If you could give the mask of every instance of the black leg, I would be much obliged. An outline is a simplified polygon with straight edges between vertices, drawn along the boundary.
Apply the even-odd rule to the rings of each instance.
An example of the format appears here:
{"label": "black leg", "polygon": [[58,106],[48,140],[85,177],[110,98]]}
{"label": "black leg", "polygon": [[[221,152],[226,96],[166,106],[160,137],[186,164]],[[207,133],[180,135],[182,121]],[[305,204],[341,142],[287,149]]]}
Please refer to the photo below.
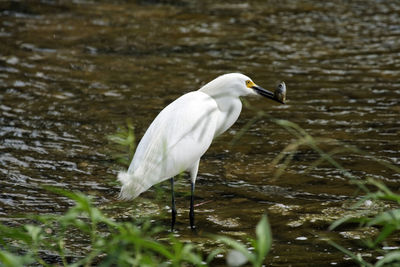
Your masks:
{"label": "black leg", "polygon": [[175,204],[174,187],[174,180],[173,176],[170,180],[171,184],[171,191],[172,201],[171,206],[172,204],[171,215],[171,233],[174,229],[174,227],[176,219],[176,208]]}
{"label": "black leg", "polygon": [[195,229],[194,222],[194,187],[195,185],[192,181],[191,186],[191,192],[190,209],[189,215],[190,221],[190,226],[193,231]]}

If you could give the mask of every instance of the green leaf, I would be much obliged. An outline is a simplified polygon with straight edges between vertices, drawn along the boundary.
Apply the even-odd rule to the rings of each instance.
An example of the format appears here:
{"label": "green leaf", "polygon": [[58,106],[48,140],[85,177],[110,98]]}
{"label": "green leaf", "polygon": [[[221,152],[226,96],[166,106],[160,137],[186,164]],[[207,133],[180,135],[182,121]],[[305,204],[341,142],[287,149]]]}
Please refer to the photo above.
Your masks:
{"label": "green leaf", "polygon": [[331,231],[333,230],[342,224],[354,218],[353,216],[347,216],[343,217],[335,221],[330,225],[328,229]]}
{"label": "green leaf", "polygon": [[152,241],[154,240],[148,240],[138,238],[137,243],[148,249],[150,249],[154,251],[159,253],[168,259],[172,260],[173,258],[174,260],[174,255],[170,252],[166,246],[158,242]]}
{"label": "green leaf", "polygon": [[381,259],[375,263],[375,267],[380,267],[385,265],[389,263],[392,265],[390,266],[395,266],[394,263],[400,264],[400,251],[394,251],[387,254]]}
{"label": "green leaf", "polygon": [[262,263],[267,255],[272,243],[272,238],[270,226],[266,215],[263,215],[260,221],[257,225],[256,230],[256,234],[257,238],[256,243],[257,245],[256,250],[258,263]]}
{"label": "green leaf", "polygon": [[367,216],[363,213],[353,213],[355,214],[347,215],[335,221],[330,225],[328,229],[331,231],[338,227],[339,226],[345,223],[358,223],[361,225],[365,225],[370,219],[366,217]]}
{"label": "green leaf", "polygon": [[21,256],[13,254],[7,251],[1,251],[0,249],[0,266],[14,267],[25,266],[26,266],[35,262],[35,261],[32,256],[28,254],[26,255]]}
{"label": "green leaf", "polygon": [[25,228],[32,239],[33,243],[37,244],[40,240],[41,242],[42,237],[41,232],[42,234],[42,228],[37,226],[28,224],[29,225],[25,225]]}
{"label": "green leaf", "polygon": [[224,250],[220,248],[215,248],[217,249],[213,249],[208,255],[206,259],[206,263],[209,264],[210,264],[217,255],[223,253],[224,251]]}
{"label": "green leaf", "polygon": [[391,224],[388,224],[384,226],[379,235],[375,240],[373,244],[373,246],[375,246],[384,240],[392,233],[396,230],[397,230],[397,227]]}
{"label": "green leaf", "polygon": [[395,209],[387,211],[381,213],[376,216],[367,224],[368,226],[377,225],[384,225],[389,223],[397,226],[400,227],[400,209]]}
{"label": "green leaf", "polygon": [[329,244],[350,257],[356,262],[360,265],[363,266],[369,267],[373,267],[374,266],[364,260],[363,259],[360,254],[355,254],[352,252],[348,250],[334,242],[330,240],[327,240],[327,241]]}
{"label": "green leaf", "polygon": [[9,243],[8,239],[17,240],[27,244],[30,244],[32,240],[32,237],[25,231],[19,227],[11,227],[0,224],[0,243],[4,245],[5,246],[9,244]]}
{"label": "green leaf", "polygon": [[231,238],[223,236],[218,236],[216,239],[219,241],[224,243],[234,249],[237,250],[243,254],[250,262],[255,263],[256,259],[255,255],[250,252],[249,251],[246,246],[239,242]]}

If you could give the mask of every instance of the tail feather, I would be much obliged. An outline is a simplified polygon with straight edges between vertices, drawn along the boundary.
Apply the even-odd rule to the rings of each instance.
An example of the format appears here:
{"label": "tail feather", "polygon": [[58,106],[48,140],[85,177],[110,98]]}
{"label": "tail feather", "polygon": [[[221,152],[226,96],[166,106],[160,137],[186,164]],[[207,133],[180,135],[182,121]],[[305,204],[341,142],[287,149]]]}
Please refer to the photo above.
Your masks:
{"label": "tail feather", "polygon": [[118,180],[122,185],[121,190],[119,196],[120,199],[127,200],[133,199],[140,195],[140,194],[148,189],[144,186],[143,185],[137,176],[136,176],[131,173],[122,171],[118,173]]}

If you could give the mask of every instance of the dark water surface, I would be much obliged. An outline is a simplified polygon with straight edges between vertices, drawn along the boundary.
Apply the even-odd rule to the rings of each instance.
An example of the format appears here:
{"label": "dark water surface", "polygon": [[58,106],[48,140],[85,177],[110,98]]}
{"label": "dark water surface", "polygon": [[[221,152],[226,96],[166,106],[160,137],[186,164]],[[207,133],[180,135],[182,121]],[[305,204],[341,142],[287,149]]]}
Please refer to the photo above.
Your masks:
{"label": "dark water surface", "polygon": [[[115,181],[117,171],[122,168],[111,157],[119,150],[105,138],[131,117],[135,127],[136,136],[140,138],[152,120],[163,107],[184,93],[194,90],[220,74],[231,72],[244,72],[261,86],[272,89],[283,79],[288,87],[288,105],[280,105],[261,99],[248,99],[253,109],[265,111],[273,117],[294,121],[315,137],[334,138],[367,151],[370,155],[400,165],[400,2],[396,1],[183,1],[44,1],[1,1],[0,6],[0,215],[2,221],[15,214],[62,212],[72,203],[40,188],[45,184],[83,192],[96,196],[95,201],[117,218],[148,216],[169,225],[169,182],[162,183],[167,195],[156,199],[154,190],[147,192],[135,201],[124,203],[116,200],[120,188]],[[375,255],[359,249],[357,238],[364,233],[341,230],[328,232],[329,221],[345,213],[356,190],[337,169],[325,164],[308,173],[304,172],[318,157],[314,151],[304,149],[297,154],[289,168],[280,178],[274,179],[268,164],[283,148],[294,140],[293,136],[267,119],[261,119],[232,147],[229,143],[242,126],[255,116],[256,112],[245,108],[236,125],[216,141],[204,156],[200,166],[196,190],[196,218],[200,236],[193,235],[188,228],[189,183],[185,178],[178,181],[178,233],[181,238],[213,247],[200,233],[222,233],[240,238],[246,235],[253,235],[255,226],[263,213],[268,212],[274,236],[273,248],[266,263],[274,266],[341,265],[352,264],[349,260],[326,243],[323,238],[341,238],[341,244],[374,260]],[[374,177],[398,189],[400,176],[361,156],[343,154],[337,159],[357,177]]]}

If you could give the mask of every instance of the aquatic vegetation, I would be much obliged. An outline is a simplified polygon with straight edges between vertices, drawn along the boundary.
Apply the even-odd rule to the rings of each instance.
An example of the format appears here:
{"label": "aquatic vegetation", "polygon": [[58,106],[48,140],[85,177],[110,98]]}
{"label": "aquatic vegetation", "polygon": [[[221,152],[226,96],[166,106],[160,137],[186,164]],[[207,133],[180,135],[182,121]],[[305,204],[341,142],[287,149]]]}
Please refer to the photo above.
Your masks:
{"label": "aquatic vegetation", "polygon": [[[182,243],[170,235],[169,244],[156,241],[155,235],[163,229],[153,225],[148,221],[132,223],[128,222],[117,222],[104,215],[99,209],[93,206],[89,197],[79,192],[70,192],[54,188],[50,189],[75,201],[75,206],[71,207],[64,215],[48,215],[30,216],[31,222],[18,227],[13,227],[1,225],[0,230],[1,243],[0,262],[6,266],[16,266],[36,263],[45,266],[59,265],[70,266],[90,266],[94,265],[105,266],[115,265],[120,266],[161,266],[168,261],[173,266],[181,266],[185,263],[200,266],[204,265],[201,255],[192,244]],[[89,241],[85,247],[75,248],[66,240],[73,240],[73,237]],[[54,255],[50,260],[49,255]]]}
{"label": "aquatic vegetation", "polygon": [[[329,229],[333,230],[347,223],[358,223],[360,228],[363,227],[377,227],[381,230],[375,239],[368,238],[363,240],[363,245],[374,250],[379,253],[378,260],[374,263],[367,262],[360,253],[354,253],[332,241],[328,241],[330,244],[350,257],[361,266],[394,266],[400,264],[400,248],[395,246],[393,250],[387,250],[379,248],[380,244],[384,247],[387,240],[400,229],[400,208],[398,208],[400,204],[400,194],[395,193],[382,183],[370,178],[365,181],[357,181],[357,185],[367,193],[352,207],[356,210],[363,203],[370,203],[380,201],[388,201],[394,203],[397,208],[385,210],[372,217],[361,213],[356,213],[342,218],[332,223]],[[372,186],[376,191],[372,193],[368,187]]]}
{"label": "aquatic vegetation", "polygon": [[[47,188],[52,191],[67,197],[75,202],[74,206],[69,209],[66,213],[58,215],[32,215],[25,218],[30,221],[18,226],[9,226],[0,224],[0,266],[22,266],[39,264],[43,266],[91,266],[95,265],[102,266],[206,266],[214,259],[216,255],[222,253],[223,249],[217,249],[204,260],[201,252],[194,244],[182,242],[171,234],[163,241],[157,241],[157,235],[164,229],[151,223],[147,220],[132,222],[119,222],[108,217],[98,208],[93,205],[89,197],[80,192],[71,192],[55,188]],[[217,237],[218,240],[240,251],[256,266],[261,266],[271,244],[271,238],[267,218],[263,217],[256,228],[257,239],[252,241],[254,246],[255,254],[251,253],[243,244],[225,237]],[[72,243],[75,238],[87,240],[87,244],[83,247],[74,247]]]}
{"label": "aquatic vegetation", "polygon": [[116,133],[107,136],[108,140],[113,143],[120,152],[112,154],[112,157],[119,163],[127,167],[131,161],[133,157],[136,147],[136,140],[134,132],[134,127],[133,122],[129,119],[126,120],[126,125],[118,126]]}
{"label": "aquatic vegetation", "polygon": [[272,235],[266,214],[265,214],[257,225],[256,230],[256,239],[249,238],[250,243],[253,245],[251,250],[241,243],[229,237],[220,236],[215,238],[218,240],[233,248],[229,253],[227,257],[227,262],[229,266],[239,266],[247,262],[251,263],[253,267],[258,267],[262,265],[271,247],[272,243]]}
{"label": "aquatic vegetation", "polygon": [[[275,169],[274,175],[275,179],[282,175],[289,167],[294,158],[299,151],[305,148],[315,151],[319,156],[315,159],[305,171],[305,173],[309,172],[314,168],[326,163],[339,170],[342,176],[348,179],[351,184],[355,184],[363,194],[359,197],[357,202],[352,207],[352,211],[342,214],[341,218],[336,220],[330,225],[329,230],[333,230],[347,223],[358,223],[361,230],[364,227],[376,227],[380,230],[378,236],[373,240],[367,238],[363,240],[363,246],[373,250],[380,254],[375,263],[370,263],[363,259],[360,253],[354,253],[331,240],[327,240],[327,242],[350,257],[361,266],[393,266],[400,263],[400,251],[399,247],[391,247],[391,250],[380,249],[378,245],[384,244],[396,231],[400,230],[400,194],[395,193],[387,187],[384,183],[372,178],[367,174],[362,177],[353,174],[353,170],[345,168],[340,161],[340,155],[359,155],[365,160],[365,164],[373,163],[382,165],[382,169],[388,169],[395,174],[400,175],[400,167],[372,155],[358,148],[342,142],[333,138],[317,138],[310,135],[301,127],[297,124],[287,120],[277,119],[272,117],[267,113],[263,111],[255,110],[249,104],[245,102],[246,107],[253,110],[256,114],[251,121],[246,124],[233,139],[231,144],[235,144],[250,128],[253,124],[262,119],[267,118],[272,122],[282,127],[289,133],[295,137],[270,163],[271,169]],[[384,207],[382,210],[373,210],[373,204],[380,201],[390,202],[386,205],[376,205]],[[358,209],[364,205],[369,205],[371,209]],[[371,191],[371,187],[377,190],[374,192]],[[322,216],[327,219],[326,215]]]}
{"label": "aquatic vegetation", "polygon": [[[271,163],[271,167],[276,167],[275,177],[279,177],[289,165],[295,154],[301,147],[306,146],[319,153],[319,158],[312,163],[307,171],[318,166],[324,162],[327,162],[339,170],[344,177],[348,178],[350,183],[356,184],[363,194],[359,199],[357,203],[352,206],[353,212],[337,220],[330,225],[329,229],[333,230],[342,225],[348,222],[355,223],[359,223],[359,228],[366,227],[376,227],[380,228],[380,232],[374,240],[368,239],[363,240],[363,245],[378,252],[381,256],[377,257],[378,261],[374,263],[370,263],[363,259],[360,253],[356,254],[348,250],[331,240],[327,240],[327,242],[350,257],[361,266],[393,266],[400,263],[400,249],[397,247],[390,251],[378,248],[378,245],[382,244],[396,232],[400,229],[400,194],[395,193],[386,186],[385,184],[370,177],[358,177],[354,175],[335,159],[334,156],[341,153],[355,153],[363,156],[370,161],[380,164],[384,168],[400,175],[400,168],[388,162],[372,156],[366,152],[352,146],[342,143],[336,139],[324,138],[314,138],[298,125],[292,122],[285,120],[280,120],[271,118],[272,121],[281,126],[296,137],[294,141],[288,145],[282,151]],[[386,209],[377,212],[369,210],[357,210],[362,205],[370,205],[378,201],[385,201],[394,203],[395,208]],[[322,148],[325,144],[334,147],[327,152]],[[260,112],[259,117],[266,115]],[[371,187],[375,189],[375,193],[371,191]]]}

